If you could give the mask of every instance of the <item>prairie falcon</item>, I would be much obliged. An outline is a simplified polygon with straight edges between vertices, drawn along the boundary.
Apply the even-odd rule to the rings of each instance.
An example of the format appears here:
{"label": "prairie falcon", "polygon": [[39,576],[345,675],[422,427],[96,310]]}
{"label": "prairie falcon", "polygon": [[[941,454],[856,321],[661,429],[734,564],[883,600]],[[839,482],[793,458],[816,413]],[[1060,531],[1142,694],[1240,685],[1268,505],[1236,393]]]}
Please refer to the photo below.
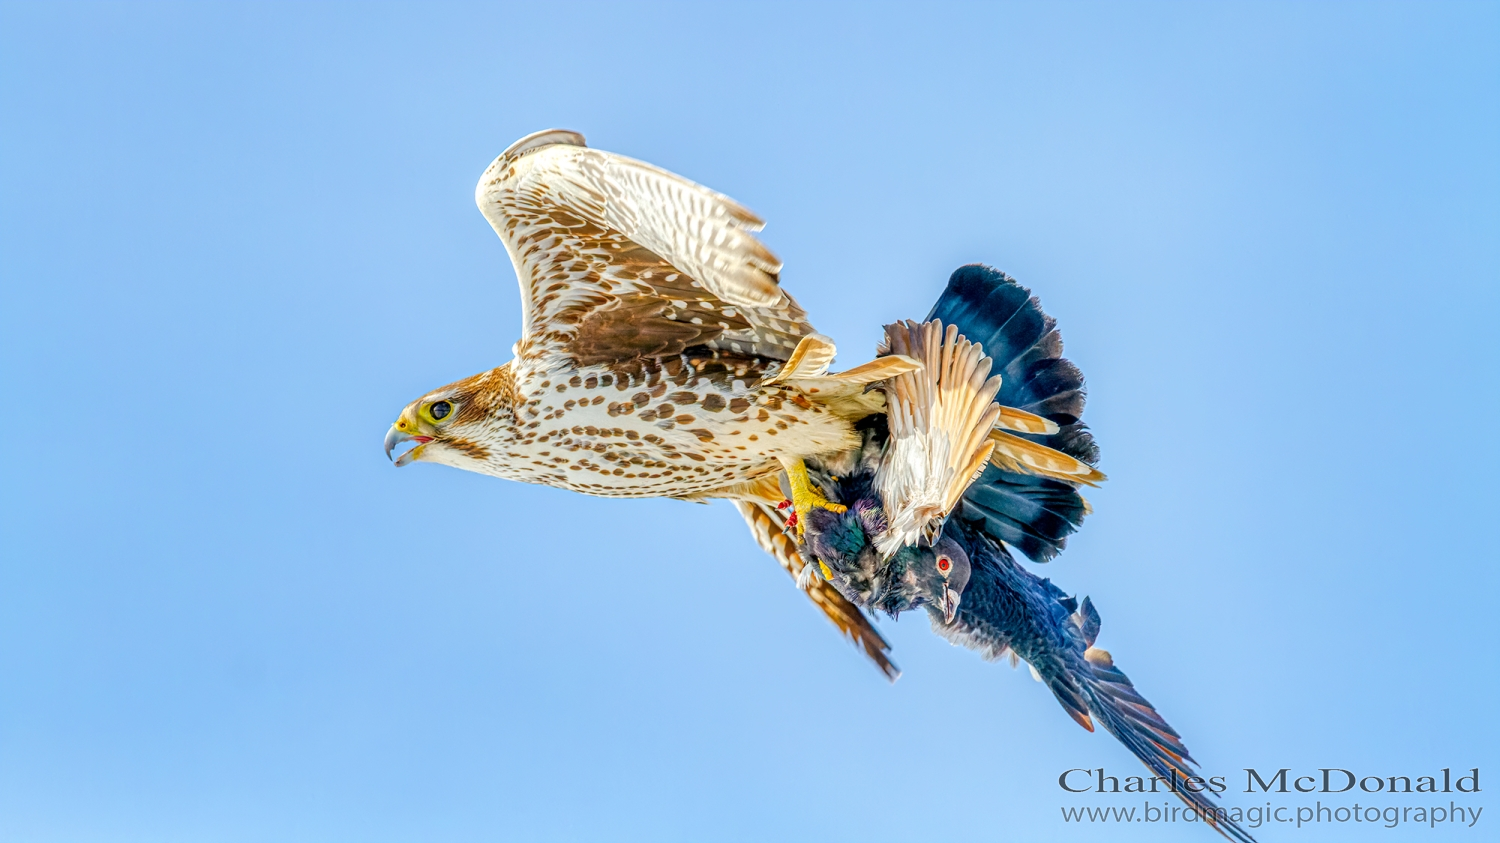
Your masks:
{"label": "prairie falcon", "polygon": [[[422,461],[602,496],[734,500],[758,541],[795,577],[804,565],[773,506],[782,498],[777,478],[782,469],[790,474],[799,511],[826,503],[806,482],[802,458],[847,451],[859,446],[854,423],[884,409],[884,393],[866,387],[918,367],[902,355],[888,355],[839,374],[829,373],[835,344],[814,331],[801,307],[778,286],[781,263],[753,234],[764,222],[729,198],[644,162],[587,147],[578,133],[551,129],[522,138],[495,159],[477,183],[476,202],[510,254],[520,284],[523,328],[511,362],[431,391],[405,407],[385,438],[387,454],[403,443],[414,446],[396,459],[397,466]],[[809,582],[808,595],[890,676],[896,675],[883,640],[866,617],[827,583]]]}

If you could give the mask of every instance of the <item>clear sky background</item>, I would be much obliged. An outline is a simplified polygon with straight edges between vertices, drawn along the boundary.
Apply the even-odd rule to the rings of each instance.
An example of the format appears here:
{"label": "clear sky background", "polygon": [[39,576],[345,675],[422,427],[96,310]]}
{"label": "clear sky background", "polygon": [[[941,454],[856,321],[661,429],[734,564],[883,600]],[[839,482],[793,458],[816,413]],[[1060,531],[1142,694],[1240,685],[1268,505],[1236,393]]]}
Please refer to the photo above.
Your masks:
{"label": "clear sky background", "polygon": [[[979,260],[1007,270],[1040,295],[1090,382],[1089,412],[1111,480],[1091,497],[1097,511],[1046,576],[1099,604],[1105,645],[1242,807],[1243,767],[1416,776],[1481,766],[1480,826],[1413,833],[1361,825],[1258,829],[1261,840],[1494,839],[1500,830],[1495,623],[1500,231],[1500,7],[1494,4],[601,5],[578,3],[492,5],[7,4],[0,8],[0,344],[6,437],[0,505],[0,841],[1212,840],[1202,826],[1066,826],[1059,807],[1141,802],[1062,793],[1056,777],[1070,767],[1142,772],[1113,738],[1080,730],[1030,675],[942,643],[919,617],[881,624],[906,675],[889,686],[753,544],[731,506],[596,499],[429,466],[392,469],[379,442],[401,406],[431,388],[506,361],[520,321],[514,277],[503,248],[473,205],[473,184],[493,157],[522,134],[557,125],[727,192],[770,220],[764,239],[787,262],[783,280],[852,364],[868,358],[883,322],[924,315],[955,266]],[[1365,804],[1426,805],[1432,798],[1380,797]]]}

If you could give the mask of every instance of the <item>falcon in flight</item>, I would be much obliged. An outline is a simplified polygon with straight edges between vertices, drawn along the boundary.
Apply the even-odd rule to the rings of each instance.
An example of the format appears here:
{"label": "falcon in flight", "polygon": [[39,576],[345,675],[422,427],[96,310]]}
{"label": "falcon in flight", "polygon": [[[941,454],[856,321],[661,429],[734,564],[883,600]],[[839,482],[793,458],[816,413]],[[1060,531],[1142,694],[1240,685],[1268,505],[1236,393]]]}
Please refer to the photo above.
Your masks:
{"label": "falcon in flight", "polygon": [[[802,308],[779,285],[780,261],[753,235],[764,222],[729,198],[644,162],[587,147],[581,134],[549,129],[518,140],[487,168],[476,187],[476,203],[507,248],[520,284],[523,328],[510,362],[431,391],[404,407],[385,438],[386,454],[409,445],[395,463],[433,462],[504,478],[610,497],[728,498],[736,504],[757,540],[795,578],[806,566],[786,528],[779,477],[785,470],[795,512],[804,519],[813,507],[839,511],[809,483],[803,459],[851,451],[862,444],[855,424],[885,410],[885,392],[870,387],[922,366],[908,355],[888,354],[842,373],[829,373],[836,346],[811,327]],[[890,677],[898,675],[885,642],[867,618],[824,579],[801,577],[813,602]],[[1027,465],[1063,456],[1028,452],[1023,443],[1011,458]],[[1082,462],[1059,470],[1093,471]]]}

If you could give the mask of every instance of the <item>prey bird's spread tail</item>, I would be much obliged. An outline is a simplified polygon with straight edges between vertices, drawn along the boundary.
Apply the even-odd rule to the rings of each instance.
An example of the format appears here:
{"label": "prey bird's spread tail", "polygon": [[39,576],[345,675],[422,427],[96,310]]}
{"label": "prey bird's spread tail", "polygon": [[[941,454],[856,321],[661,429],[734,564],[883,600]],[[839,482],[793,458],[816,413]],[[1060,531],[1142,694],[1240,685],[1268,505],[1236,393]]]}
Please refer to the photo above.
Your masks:
{"label": "prey bird's spread tail", "polygon": [[1063,356],[1063,344],[1055,323],[1028,290],[1000,271],[976,264],[956,270],[928,317],[956,327],[961,334],[984,348],[1002,382],[994,399],[1001,405],[1021,412],[1002,413],[990,462],[965,495],[954,517],[984,520],[986,531],[1038,562],[1050,560],[1065,547],[1067,537],[1077,530],[1090,509],[1076,486],[1100,482],[1104,476],[1092,468],[1100,455],[1091,433],[1081,420],[1085,402],[1082,372]]}
{"label": "prey bird's spread tail", "polygon": [[[948,325],[940,318],[887,325],[878,360],[907,360],[916,366],[884,381],[885,411],[861,422],[864,439],[860,449],[810,460],[817,486],[828,495],[835,511],[813,514],[814,507],[798,504],[802,479],[790,484],[801,535],[810,524],[813,531],[799,546],[819,565],[805,567],[798,582],[830,582],[856,607],[896,613],[916,603],[956,605],[961,590],[952,587],[963,566],[957,558],[935,576],[929,568],[943,557],[913,547],[934,548],[950,515],[986,520],[993,536],[1042,561],[1057,552],[1088,510],[1076,487],[1104,480],[1088,461],[1098,455],[1079,417],[1083,409],[1081,373],[1062,357],[1056,328],[1030,294],[1002,273],[973,265],[958,270],[933,310],[958,320]],[[810,335],[788,365],[816,377],[821,341]],[[992,346],[998,359],[987,355],[989,348],[962,333],[971,330]]]}

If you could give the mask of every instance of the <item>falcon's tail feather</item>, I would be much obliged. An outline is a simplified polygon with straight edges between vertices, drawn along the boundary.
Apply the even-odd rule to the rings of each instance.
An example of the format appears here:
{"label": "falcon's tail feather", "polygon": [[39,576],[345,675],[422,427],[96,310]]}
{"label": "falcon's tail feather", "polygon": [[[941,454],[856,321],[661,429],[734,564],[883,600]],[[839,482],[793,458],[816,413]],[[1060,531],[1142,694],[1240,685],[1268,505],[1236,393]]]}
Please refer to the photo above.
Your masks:
{"label": "falcon's tail feather", "polygon": [[995,428],[1023,433],[1049,435],[1058,433],[1060,429],[1056,423],[1048,419],[1015,408],[1002,406],[1000,416]]}
{"label": "falcon's tail feather", "polygon": [[1105,475],[1092,466],[1065,453],[1003,430],[993,429],[988,434],[995,447],[990,461],[997,466],[1008,471],[1034,474],[1068,482],[1096,486],[1106,479]]}
{"label": "falcon's tail feather", "polygon": [[[1048,561],[1064,548],[1067,537],[1077,529],[1089,508],[1074,484],[1098,482],[1104,476],[1092,469],[1099,452],[1088,429],[1080,420],[1085,400],[1082,374],[1074,364],[1062,357],[1062,342],[1054,321],[1027,289],[1002,272],[978,264],[957,269],[927,318],[955,325],[966,338],[981,344],[1003,380],[995,400],[1003,406],[1023,411],[1011,417],[1001,416],[992,463],[970,487],[959,507],[964,517],[983,520],[992,536],[1010,543],[1035,562]],[[1055,471],[1036,471],[1055,459],[1020,443],[1034,443],[1072,458],[1065,464],[1059,461]]]}
{"label": "falcon's tail feather", "polygon": [[927,538],[931,541],[974,478],[981,472],[996,446],[989,438],[1002,410],[993,400],[1001,379],[991,376],[991,361],[979,346],[960,335],[956,328],[935,320],[920,325],[911,321],[886,326],[883,349],[921,361],[923,368],[894,377],[885,386],[891,444],[876,478],[890,528],[875,539],[882,554]]}
{"label": "falcon's tail feather", "polygon": [[981,345],[994,362],[994,371],[1004,379],[995,400],[1002,405],[1023,410],[1054,422],[1060,429],[1032,440],[1060,451],[1091,465],[1098,461],[1098,449],[1080,420],[1085,404],[1083,373],[1062,355],[1063,344],[1054,319],[1043,312],[1039,300],[1005,273],[976,263],[957,269],[927,318],[955,325],[966,338]]}

